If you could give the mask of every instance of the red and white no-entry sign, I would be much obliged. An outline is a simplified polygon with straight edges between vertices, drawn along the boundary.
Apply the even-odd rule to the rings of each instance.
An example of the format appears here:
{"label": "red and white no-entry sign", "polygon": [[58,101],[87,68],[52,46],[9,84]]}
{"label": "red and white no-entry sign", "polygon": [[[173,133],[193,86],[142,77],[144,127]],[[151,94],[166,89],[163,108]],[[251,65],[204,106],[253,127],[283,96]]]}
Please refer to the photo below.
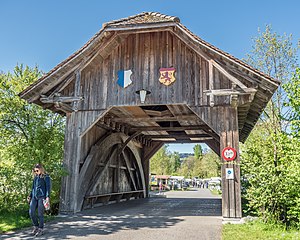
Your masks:
{"label": "red and white no-entry sign", "polygon": [[237,155],[237,153],[235,149],[231,147],[227,147],[223,149],[222,152],[222,158],[223,156],[224,160],[228,161],[231,161],[235,159]]}

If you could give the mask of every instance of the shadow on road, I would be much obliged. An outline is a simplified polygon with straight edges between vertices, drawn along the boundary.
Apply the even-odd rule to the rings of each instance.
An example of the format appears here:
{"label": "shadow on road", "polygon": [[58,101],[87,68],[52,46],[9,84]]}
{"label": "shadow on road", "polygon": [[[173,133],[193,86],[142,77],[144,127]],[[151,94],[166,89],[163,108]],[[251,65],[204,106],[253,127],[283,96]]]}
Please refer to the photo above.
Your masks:
{"label": "shadow on road", "polygon": [[[47,224],[45,228],[45,234],[37,239],[71,239],[87,237],[93,235],[100,237],[101,236],[113,234],[122,230],[153,229],[168,228],[184,221],[183,216],[221,216],[221,199],[191,198],[186,199],[182,198],[149,198],[145,199],[134,200],[117,204],[113,204],[83,211],[75,215],[65,217],[61,217]],[[12,233],[3,234],[0,239],[31,239],[30,232],[30,228]]]}

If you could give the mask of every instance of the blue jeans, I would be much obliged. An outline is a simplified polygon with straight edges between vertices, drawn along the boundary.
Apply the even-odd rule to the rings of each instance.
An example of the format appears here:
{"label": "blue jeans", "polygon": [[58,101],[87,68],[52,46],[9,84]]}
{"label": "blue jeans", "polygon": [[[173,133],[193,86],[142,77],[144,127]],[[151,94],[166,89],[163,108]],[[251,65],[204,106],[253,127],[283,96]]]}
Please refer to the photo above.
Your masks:
{"label": "blue jeans", "polygon": [[[32,221],[33,225],[39,228],[43,229],[44,225],[44,210],[43,199],[41,198],[37,199],[34,197],[33,197],[30,202],[29,214]],[[38,213],[36,216],[36,209]]]}

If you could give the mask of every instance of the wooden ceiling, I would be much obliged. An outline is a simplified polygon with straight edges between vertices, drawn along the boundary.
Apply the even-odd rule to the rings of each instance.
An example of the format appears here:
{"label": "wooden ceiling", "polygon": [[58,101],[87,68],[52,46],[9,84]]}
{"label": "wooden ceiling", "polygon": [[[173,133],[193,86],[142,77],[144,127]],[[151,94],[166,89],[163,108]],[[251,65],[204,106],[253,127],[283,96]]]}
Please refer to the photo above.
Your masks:
{"label": "wooden ceiling", "polygon": [[183,104],[184,105],[159,105],[131,106],[113,107],[97,124],[97,126],[110,130],[115,129],[126,129],[125,131],[130,135],[137,134],[148,142],[153,141],[167,143],[200,143],[213,140],[219,142],[219,136],[210,129],[188,106]]}

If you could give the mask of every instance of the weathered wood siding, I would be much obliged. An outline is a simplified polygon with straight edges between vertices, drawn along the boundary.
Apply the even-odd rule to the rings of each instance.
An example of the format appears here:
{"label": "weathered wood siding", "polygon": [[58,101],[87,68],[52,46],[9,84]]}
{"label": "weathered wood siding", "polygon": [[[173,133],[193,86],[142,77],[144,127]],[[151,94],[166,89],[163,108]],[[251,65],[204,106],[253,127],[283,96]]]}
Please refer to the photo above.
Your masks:
{"label": "weathered wood siding", "polygon": [[[146,104],[163,104],[186,103],[192,106],[200,106],[208,104],[208,97],[202,92],[209,89],[208,62],[202,58],[184,43],[169,32],[155,32],[153,33],[131,34],[126,39],[113,49],[106,59],[99,61],[98,57],[92,64],[84,69],[81,74],[81,95],[86,98],[80,104],[79,109],[85,110],[100,109],[105,109],[110,106],[135,105],[140,103],[139,97],[134,91],[144,88],[151,91],[151,94],[147,96]],[[159,68],[175,67],[176,82],[169,86],[162,85],[158,80],[160,76]],[[132,79],[134,83],[124,89],[117,84],[117,74],[118,70],[129,70],[130,68],[133,72]],[[231,87],[228,80],[214,68],[214,89],[227,88]],[[228,97],[217,97],[215,105],[229,103]]]}
{"label": "weathered wood siding", "polygon": [[84,162],[84,161],[92,147],[98,141],[99,141],[104,134],[105,136],[106,130],[103,129],[96,126],[93,126],[88,133],[83,136],[81,142],[80,162],[82,165]]}

